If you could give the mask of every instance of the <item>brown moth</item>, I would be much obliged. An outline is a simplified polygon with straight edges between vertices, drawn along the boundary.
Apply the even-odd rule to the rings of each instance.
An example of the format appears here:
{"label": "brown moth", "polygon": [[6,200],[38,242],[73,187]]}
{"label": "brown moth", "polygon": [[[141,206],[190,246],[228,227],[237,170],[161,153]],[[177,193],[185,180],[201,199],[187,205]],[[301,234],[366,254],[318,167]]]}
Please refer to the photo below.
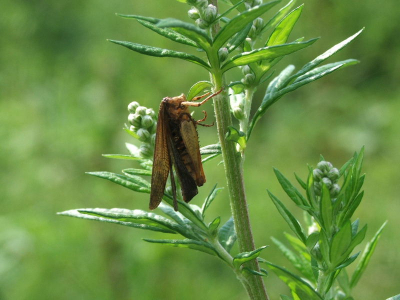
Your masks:
{"label": "brown moth", "polygon": [[202,120],[195,121],[192,117],[189,111],[189,106],[200,106],[222,91],[221,90],[213,94],[208,93],[204,95],[193,98],[193,102],[208,96],[207,98],[198,103],[186,101],[186,96],[182,94],[176,97],[166,97],[161,101],[158,117],[152,172],[150,202],[149,207],[151,210],[157,208],[163,197],[167,179],[169,174],[171,175],[171,183],[173,194],[175,212],[179,209],[176,197],[176,187],[172,167],[174,165],[175,172],[179,180],[184,201],[189,202],[198,192],[197,187],[203,185],[206,181],[201,160],[200,150],[196,125],[206,126],[208,127],[214,125],[199,124],[207,119],[207,113],[203,111],[205,116]]}

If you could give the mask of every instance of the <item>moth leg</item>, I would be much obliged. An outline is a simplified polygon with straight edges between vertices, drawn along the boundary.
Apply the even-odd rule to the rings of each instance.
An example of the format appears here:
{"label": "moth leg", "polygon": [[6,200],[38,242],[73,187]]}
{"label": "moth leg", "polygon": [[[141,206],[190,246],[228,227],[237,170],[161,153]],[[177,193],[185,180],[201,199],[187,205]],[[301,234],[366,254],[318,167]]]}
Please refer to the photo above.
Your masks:
{"label": "moth leg", "polygon": [[200,124],[200,123],[205,121],[207,117],[207,112],[203,110],[202,112],[204,113],[204,118],[200,120],[195,121],[196,124],[202,126],[206,127],[210,127],[214,126],[214,122],[211,124]]}
{"label": "moth leg", "polygon": [[178,211],[178,207],[176,191],[176,186],[175,179],[173,174],[172,165],[170,171],[170,176],[171,184],[173,195],[173,206],[175,211]]}
{"label": "moth leg", "polygon": [[209,100],[223,91],[222,87],[220,90],[210,95],[205,99],[202,101],[198,103],[190,102],[184,101],[186,102],[181,102],[181,106],[191,106],[198,107],[202,105]]}
{"label": "moth leg", "polygon": [[208,92],[206,94],[199,96],[195,97],[190,101],[197,101],[211,94],[212,93]]}

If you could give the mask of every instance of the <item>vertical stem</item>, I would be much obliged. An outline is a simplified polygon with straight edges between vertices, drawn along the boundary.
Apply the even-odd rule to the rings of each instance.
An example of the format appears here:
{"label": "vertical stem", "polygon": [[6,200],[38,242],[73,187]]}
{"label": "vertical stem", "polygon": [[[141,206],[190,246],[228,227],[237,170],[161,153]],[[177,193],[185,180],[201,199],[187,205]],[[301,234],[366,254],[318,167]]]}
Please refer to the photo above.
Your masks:
{"label": "vertical stem", "polygon": [[[230,199],[231,208],[234,221],[240,252],[246,252],[255,250],[255,246],[252,233],[246,197],[241,156],[236,150],[234,142],[226,140],[225,136],[228,131],[228,126],[232,126],[232,122],[229,104],[229,97],[226,89],[214,98],[214,108],[218,133],[224,164],[225,173]],[[244,277],[241,281],[246,289],[251,300],[269,300],[262,277],[247,273],[243,273]],[[224,77],[219,68],[219,62],[209,61],[213,68],[211,79],[216,92],[225,86],[226,88]],[[247,263],[246,266],[256,271],[260,271],[257,259]],[[211,29],[213,37],[220,29],[218,22]],[[209,0],[210,3],[218,8],[218,0]]]}

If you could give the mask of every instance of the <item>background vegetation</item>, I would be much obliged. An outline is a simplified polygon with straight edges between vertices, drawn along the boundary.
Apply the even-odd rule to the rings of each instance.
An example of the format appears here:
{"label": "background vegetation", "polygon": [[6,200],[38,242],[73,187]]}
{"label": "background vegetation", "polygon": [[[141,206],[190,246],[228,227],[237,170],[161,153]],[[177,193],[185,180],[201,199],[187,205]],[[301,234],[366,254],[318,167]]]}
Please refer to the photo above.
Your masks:
{"label": "background vegetation", "polygon": [[[126,108],[129,102],[137,101],[156,110],[162,97],[186,93],[193,83],[207,78],[206,72],[178,60],[144,57],[106,42],[106,38],[131,41],[168,48],[175,47],[171,42],[143,29],[135,21],[118,18],[113,12],[159,17],[176,17],[186,19],[187,6],[176,1],[76,0],[67,1],[7,0],[2,4],[0,23],[0,123],[0,299],[99,299],[244,299],[245,292],[229,269],[217,260],[200,253],[148,244],[141,241],[142,237],[159,238],[156,233],[139,231],[119,226],[56,216],[55,212],[82,207],[117,207],[147,209],[149,198],[84,174],[85,171],[117,171],[128,166],[123,162],[102,158],[101,153],[123,153],[125,141],[133,141],[122,129],[128,114]],[[246,182],[256,246],[271,244],[270,236],[282,238],[282,232],[289,230],[265,192],[267,187],[289,205],[273,174],[272,165],[289,177],[295,171],[304,177],[307,173],[306,162],[316,166],[320,153],[337,166],[341,166],[361,145],[366,145],[365,170],[367,174],[365,199],[358,212],[361,223],[369,222],[368,241],[385,219],[389,221],[370,264],[355,295],[357,299],[373,300],[384,299],[399,293],[400,265],[399,247],[400,207],[399,195],[400,135],[400,79],[398,6],[395,1],[304,0],[306,6],[291,38],[323,36],[321,41],[281,62],[280,68],[292,62],[298,67],[365,26],[364,33],[335,57],[334,61],[351,57],[361,60],[361,64],[342,70],[287,96],[271,109],[268,116],[258,125],[248,146],[245,165]],[[210,162],[205,165],[207,182],[194,202],[200,203],[216,182],[224,187],[223,166]],[[222,215],[224,222],[230,213],[227,191],[222,191],[213,205],[211,215]],[[273,300],[285,287],[272,273],[266,282]],[[201,145],[217,142],[215,128],[200,128]],[[262,255],[272,261],[289,265],[272,244]],[[259,100],[263,97],[263,90],[258,90]]]}

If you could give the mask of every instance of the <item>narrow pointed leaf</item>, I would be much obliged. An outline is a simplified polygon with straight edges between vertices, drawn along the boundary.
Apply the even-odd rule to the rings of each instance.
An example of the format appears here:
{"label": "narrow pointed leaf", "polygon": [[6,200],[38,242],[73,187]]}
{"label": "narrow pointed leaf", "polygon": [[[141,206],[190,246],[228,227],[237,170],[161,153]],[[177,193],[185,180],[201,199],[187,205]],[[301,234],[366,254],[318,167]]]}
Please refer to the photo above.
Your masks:
{"label": "narrow pointed leaf", "polygon": [[352,240],[352,233],[351,224],[349,220],[334,236],[332,240],[332,243],[330,251],[332,264],[341,263],[341,260],[342,256],[348,249]]}
{"label": "narrow pointed leaf", "polygon": [[174,51],[172,50],[155,47],[134,43],[123,41],[108,40],[111,42],[116,44],[121,45],[129,49],[139,53],[151,56],[160,57],[170,57],[182,59],[196,64],[200,65],[208,70],[210,68],[208,64],[197,56],[182,52]]}
{"label": "narrow pointed leaf", "polygon": [[200,147],[200,151],[201,155],[214,154],[221,154],[221,145],[219,144],[210,144],[212,145],[205,146],[201,148]]}
{"label": "narrow pointed leaf", "polygon": [[317,39],[313,39],[305,42],[296,42],[268,47],[260,48],[249,52],[245,52],[240,54],[233,57],[222,66],[222,71],[225,72],[231,68],[256,62],[269,59],[273,59],[284,56],[291,53],[298,51],[307,47],[313,44]]}
{"label": "narrow pointed leaf", "polygon": [[149,170],[139,169],[131,168],[127,168],[129,169],[124,169],[123,172],[130,175],[134,175],[151,176],[152,174],[153,173]]}
{"label": "narrow pointed leaf", "polygon": [[306,190],[307,186],[307,185],[296,173],[294,174],[297,181],[304,190]]}
{"label": "narrow pointed leaf", "polygon": [[[60,215],[69,216],[84,219],[117,224],[130,227],[141,229],[161,232],[166,233],[176,233],[177,225],[173,225],[171,221],[160,216],[154,217],[153,220],[149,219],[136,220],[132,218],[128,220],[121,218],[115,217],[115,211],[126,211],[133,212],[128,210],[122,209],[92,209],[88,208],[86,209],[78,209],[66,211],[58,213]],[[105,212],[109,212],[108,216]],[[160,219],[157,217],[161,217]]]}
{"label": "narrow pointed leaf", "polygon": [[124,18],[130,19],[141,20],[154,24],[158,23],[161,20],[157,18],[143,16],[137,15],[133,15],[119,14],[117,13],[116,15],[121,17]]}
{"label": "narrow pointed leaf", "polygon": [[375,249],[383,230],[387,223],[386,221],[379,229],[371,240],[366,246],[364,250],[360,260],[352,276],[350,283],[351,288],[355,287],[360,279],[368,264]]}
{"label": "narrow pointed leaf", "polygon": [[144,241],[151,243],[157,243],[165,245],[168,245],[173,247],[186,248],[197,250],[212,255],[216,255],[216,253],[212,246],[204,242],[201,242],[196,240],[186,239],[182,240],[162,239],[144,239]]}
{"label": "narrow pointed leaf", "polygon": [[243,29],[246,25],[254,20],[266,12],[270,9],[275,5],[281,1],[271,1],[260,6],[256,6],[240,14],[229,21],[217,34],[214,39],[213,48],[217,49],[221,48],[230,38]]}
{"label": "narrow pointed leaf", "polygon": [[290,182],[280,171],[275,168],[274,167],[274,171],[277,178],[280,184],[286,193],[295,204],[299,206],[308,206],[309,204],[307,201],[300,193]]}
{"label": "narrow pointed leaf", "polygon": [[291,32],[292,32],[293,28],[300,16],[303,8],[305,4],[303,4],[291,12],[281,20],[272,33],[269,38],[266,44],[266,46],[270,46],[282,44],[286,43]]}
{"label": "narrow pointed leaf", "polygon": [[394,296],[387,299],[385,300],[400,300],[400,294],[395,296]]}
{"label": "narrow pointed leaf", "polygon": [[236,255],[233,260],[233,265],[237,268],[238,268],[243,264],[250,261],[255,259],[260,255],[262,250],[266,248],[268,246],[263,246],[255,250],[248,252],[243,252]]}
{"label": "narrow pointed leaf", "polygon": [[135,179],[132,178],[127,176],[113,173],[109,172],[87,172],[87,174],[101,178],[106,179],[110,181],[125,187],[134,191],[145,193],[150,193],[150,184],[146,181],[142,179],[139,177]]}
{"label": "narrow pointed leaf", "polygon": [[158,207],[159,208],[160,208],[162,212],[174,220],[174,221],[183,226],[187,226],[187,222],[189,222],[189,220],[185,219],[179,211],[178,212],[174,210],[171,206],[167,205],[162,202],[161,202]]}
{"label": "narrow pointed leaf", "polygon": [[218,235],[218,239],[221,245],[229,252],[233,246],[237,238],[235,230],[234,221],[232,217],[219,229]]}
{"label": "narrow pointed leaf", "polygon": [[244,42],[250,31],[252,26],[252,23],[249,23],[249,24],[236,34],[232,39],[228,41],[227,46],[227,48],[229,53],[236,49],[239,46]]}
{"label": "narrow pointed leaf", "polygon": [[200,28],[193,24],[181,21],[181,20],[171,18],[167,18],[160,21],[156,24],[161,28],[173,28],[177,32],[181,34],[197,43],[198,47],[199,47],[206,51],[211,47],[211,41],[206,31]]}
{"label": "narrow pointed leaf", "polygon": [[355,259],[359,256],[360,252],[359,252],[355,254],[350,257],[334,269],[337,270],[339,270],[344,268],[351,264],[351,263],[355,261]]}
{"label": "narrow pointed leaf", "polygon": [[323,224],[323,226],[329,235],[330,235],[331,231],[333,227],[332,221],[333,219],[333,212],[332,201],[330,195],[330,193],[328,188],[324,183],[322,186],[322,194],[320,202],[320,214]]}
{"label": "narrow pointed leaf", "polygon": [[289,226],[302,242],[305,243],[306,241],[305,234],[304,236],[304,231],[299,222],[290,212],[283,204],[279,199],[275,197],[272,193],[268,191],[268,193],[271,199],[277,208],[279,212],[288,224]]}
{"label": "narrow pointed leaf", "polygon": [[303,295],[302,296],[301,300],[322,300],[323,298],[316,292],[312,286],[298,276],[283,268],[270,262],[265,261],[269,268],[283,281],[289,286],[291,290],[297,294]]}
{"label": "narrow pointed leaf", "polygon": [[223,188],[216,188],[217,184],[213,187],[213,188],[203,204],[201,211],[202,211],[203,218],[206,210],[211,204],[217,195]]}
{"label": "narrow pointed leaf", "polygon": [[137,160],[142,159],[139,157],[135,157],[131,155],[117,154],[103,154],[102,156],[106,158],[116,159],[131,160]]}
{"label": "narrow pointed leaf", "polygon": [[305,65],[298,73],[298,75],[301,75],[306,73],[311,70],[337,52],[344,48],[346,46],[360,34],[363,30],[362,28],[361,30],[356,33],[345,40],[337,44],[310,62]]}
{"label": "narrow pointed leaf", "polygon": [[208,88],[212,88],[212,83],[208,81],[200,81],[196,83],[190,88],[187,98],[187,101],[192,101],[193,98]]}
{"label": "narrow pointed leaf", "polygon": [[215,233],[216,233],[221,221],[221,218],[220,217],[216,217],[209,225],[209,229],[212,234],[215,235]]}
{"label": "narrow pointed leaf", "polygon": [[263,32],[269,29],[270,28],[274,27],[291,11],[295,4],[297,0],[292,0],[288,2],[288,4],[283,7],[266,23],[263,28],[262,31]]}

